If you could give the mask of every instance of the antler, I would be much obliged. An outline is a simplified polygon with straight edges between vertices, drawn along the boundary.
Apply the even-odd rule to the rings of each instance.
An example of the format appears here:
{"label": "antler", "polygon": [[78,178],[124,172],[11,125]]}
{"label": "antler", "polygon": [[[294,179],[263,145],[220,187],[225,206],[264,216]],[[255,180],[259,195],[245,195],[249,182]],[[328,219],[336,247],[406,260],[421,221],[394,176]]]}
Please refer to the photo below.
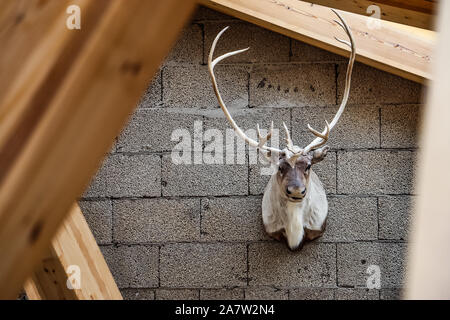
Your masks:
{"label": "antler", "polygon": [[[347,69],[343,99],[340,106],[331,123],[326,122],[326,126],[323,132],[316,131],[308,123],[308,128],[316,137],[310,144],[299,152],[295,152],[293,143],[291,139],[289,131],[285,123],[283,123],[286,134],[287,149],[292,152],[292,156],[293,160],[302,154],[306,154],[310,151],[318,148],[326,143],[329,137],[329,134],[339,120],[347,104],[350,90],[351,76],[356,54],[354,39],[351,31],[345,21],[339,13],[333,9],[331,9],[341,21],[333,20],[340,26],[341,26],[348,36],[350,41],[343,40],[335,37],[336,40],[350,47],[351,52]],[[225,59],[234,55],[247,51],[249,48],[238,50],[224,54],[213,60],[214,52],[218,41],[222,35],[228,28],[227,26],[217,35],[213,42],[208,59],[208,67],[213,86],[214,91],[220,106],[226,117],[236,133],[240,137],[251,146],[257,148],[269,159],[273,151],[276,154],[283,152],[280,149],[266,146],[267,141],[271,138],[273,131],[273,121],[269,132],[265,137],[261,135],[259,125],[257,125],[258,141],[254,140],[246,135],[240,127],[236,123],[229,112],[220,94],[214,72],[214,68],[216,64]]]}
{"label": "antler", "polygon": [[328,139],[330,132],[339,120],[340,117],[343,112],[348,101],[349,94],[350,90],[351,80],[351,76],[356,53],[355,45],[353,36],[351,31],[345,21],[339,13],[333,9],[331,9],[337,16],[341,21],[334,20],[338,25],[342,27],[347,34],[350,41],[339,39],[335,37],[336,40],[350,47],[351,51],[349,62],[347,69],[343,99],[339,108],[331,123],[326,122],[326,127],[322,133],[315,130],[308,124],[308,128],[316,137],[308,146],[303,149],[302,153],[305,154],[312,150],[316,149],[326,143]]}
{"label": "antler", "polygon": [[249,48],[239,50],[227,53],[213,60],[213,57],[216,45],[218,41],[222,35],[229,27],[226,27],[217,35],[212,45],[209,56],[208,61],[208,66],[213,86],[214,91],[217,98],[220,106],[226,117],[236,133],[240,137],[247,143],[251,146],[259,149],[266,157],[270,157],[272,152],[279,153],[282,151],[276,148],[266,146],[267,141],[271,138],[273,131],[273,122],[272,122],[270,130],[266,137],[262,136],[258,124],[257,127],[258,137],[259,141],[256,141],[247,136],[236,123],[229,112],[222,98],[218,88],[216,79],[214,73],[214,68],[216,64],[225,59],[234,55],[247,51]]}

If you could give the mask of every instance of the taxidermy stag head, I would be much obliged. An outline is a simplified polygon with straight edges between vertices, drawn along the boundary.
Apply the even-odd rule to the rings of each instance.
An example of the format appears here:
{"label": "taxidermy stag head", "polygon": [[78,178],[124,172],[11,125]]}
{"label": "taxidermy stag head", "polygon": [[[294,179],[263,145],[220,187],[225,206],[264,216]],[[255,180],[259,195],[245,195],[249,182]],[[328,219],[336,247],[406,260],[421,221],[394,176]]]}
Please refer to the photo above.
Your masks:
{"label": "taxidermy stag head", "polygon": [[351,75],[356,53],[353,36],[348,26],[339,13],[333,10],[341,22],[334,20],[348,35],[349,41],[342,40],[335,37],[336,40],[350,47],[351,52],[347,69],[343,99],[339,108],[330,124],[326,121],[325,129],[320,132],[308,126],[309,131],[316,137],[310,144],[303,148],[293,145],[288,128],[283,122],[286,135],[286,148],[282,150],[265,145],[271,138],[273,130],[273,121],[269,132],[266,136],[262,136],[257,124],[258,139],[257,141],[247,136],[235,122],[229,112],[220,94],[214,73],[214,68],[217,63],[229,57],[245,51],[249,48],[227,53],[213,60],[214,50],[221,36],[228,28],[223,29],[217,36],[212,45],[208,61],[209,70],[214,90],[220,106],[229,122],[238,136],[251,146],[257,148],[262,155],[277,168],[276,172],[272,175],[264,193],[262,205],[262,218],[266,232],[272,237],[278,240],[286,239],[289,249],[294,250],[302,247],[305,240],[309,241],[320,237],[325,230],[328,208],[326,194],[321,182],[312,169],[313,165],[323,160],[330,147],[325,146],[331,131],[337,123],[347,103],[350,89]]}

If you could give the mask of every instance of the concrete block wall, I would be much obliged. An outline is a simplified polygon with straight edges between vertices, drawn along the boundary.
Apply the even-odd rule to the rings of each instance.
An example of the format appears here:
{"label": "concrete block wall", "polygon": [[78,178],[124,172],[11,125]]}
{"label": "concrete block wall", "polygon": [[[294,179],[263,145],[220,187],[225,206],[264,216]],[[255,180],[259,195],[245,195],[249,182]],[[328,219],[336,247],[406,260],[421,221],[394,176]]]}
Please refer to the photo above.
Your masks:
{"label": "concrete block wall", "polygon": [[[320,240],[307,244],[300,252],[290,252],[285,245],[271,240],[264,232],[261,219],[261,198],[268,176],[260,176],[260,165],[250,164],[247,151],[243,164],[209,164],[175,165],[171,160],[171,151],[176,143],[170,140],[174,129],[187,129],[194,138],[194,121],[201,121],[204,129],[217,129],[224,133],[229,126],[217,104],[208,75],[206,63],[211,42],[221,28],[230,25],[218,46],[217,54],[250,46],[251,50],[219,65],[217,75],[222,94],[237,122],[245,129],[256,128],[256,122],[266,129],[273,119],[276,128],[281,128],[283,120],[287,123],[297,144],[306,145],[312,138],[306,129],[308,123],[320,129],[334,114],[342,96],[347,59],[205,8],[199,8],[143,97],[139,105],[80,202],[81,206],[119,286],[126,299],[397,299],[401,293],[409,220],[409,209],[414,198],[412,187],[417,142],[416,135],[420,119],[422,88],[417,84],[358,63],[355,66],[349,105],[331,136],[329,143],[331,149],[325,161],[313,167],[325,185],[330,205],[327,231]],[[367,267],[378,265],[381,272],[381,290],[366,289]],[[202,154],[192,153],[192,160]]]}

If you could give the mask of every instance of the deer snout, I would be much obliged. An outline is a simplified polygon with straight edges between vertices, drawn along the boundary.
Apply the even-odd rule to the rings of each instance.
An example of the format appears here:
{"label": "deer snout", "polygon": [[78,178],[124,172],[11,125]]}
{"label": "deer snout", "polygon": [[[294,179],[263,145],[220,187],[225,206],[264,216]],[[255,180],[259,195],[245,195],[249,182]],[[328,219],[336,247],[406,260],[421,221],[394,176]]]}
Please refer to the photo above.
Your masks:
{"label": "deer snout", "polygon": [[286,189],[286,193],[289,197],[294,198],[301,199],[305,196],[306,192],[306,187],[299,185],[288,185]]}

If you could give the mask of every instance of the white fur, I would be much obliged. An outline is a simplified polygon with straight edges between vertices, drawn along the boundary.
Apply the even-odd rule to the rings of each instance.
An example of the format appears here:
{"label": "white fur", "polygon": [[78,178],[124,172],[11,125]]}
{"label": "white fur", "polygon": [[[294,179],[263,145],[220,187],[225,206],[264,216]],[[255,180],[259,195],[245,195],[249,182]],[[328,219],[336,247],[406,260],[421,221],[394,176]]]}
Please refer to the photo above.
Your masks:
{"label": "white fur", "polygon": [[262,216],[264,225],[266,230],[269,234],[279,232],[283,230],[289,246],[293,250],[297,248],[303,240],[305,227],[311,230],[321,230],[328,213],[328,205],[325,191],[317,175],[311,170],[309,182],[309,186],[307,186],[307,192],[304,198],[301,202],[290,202],[277,183],[276,173],[272,176],[265,190],[262,205]]}

